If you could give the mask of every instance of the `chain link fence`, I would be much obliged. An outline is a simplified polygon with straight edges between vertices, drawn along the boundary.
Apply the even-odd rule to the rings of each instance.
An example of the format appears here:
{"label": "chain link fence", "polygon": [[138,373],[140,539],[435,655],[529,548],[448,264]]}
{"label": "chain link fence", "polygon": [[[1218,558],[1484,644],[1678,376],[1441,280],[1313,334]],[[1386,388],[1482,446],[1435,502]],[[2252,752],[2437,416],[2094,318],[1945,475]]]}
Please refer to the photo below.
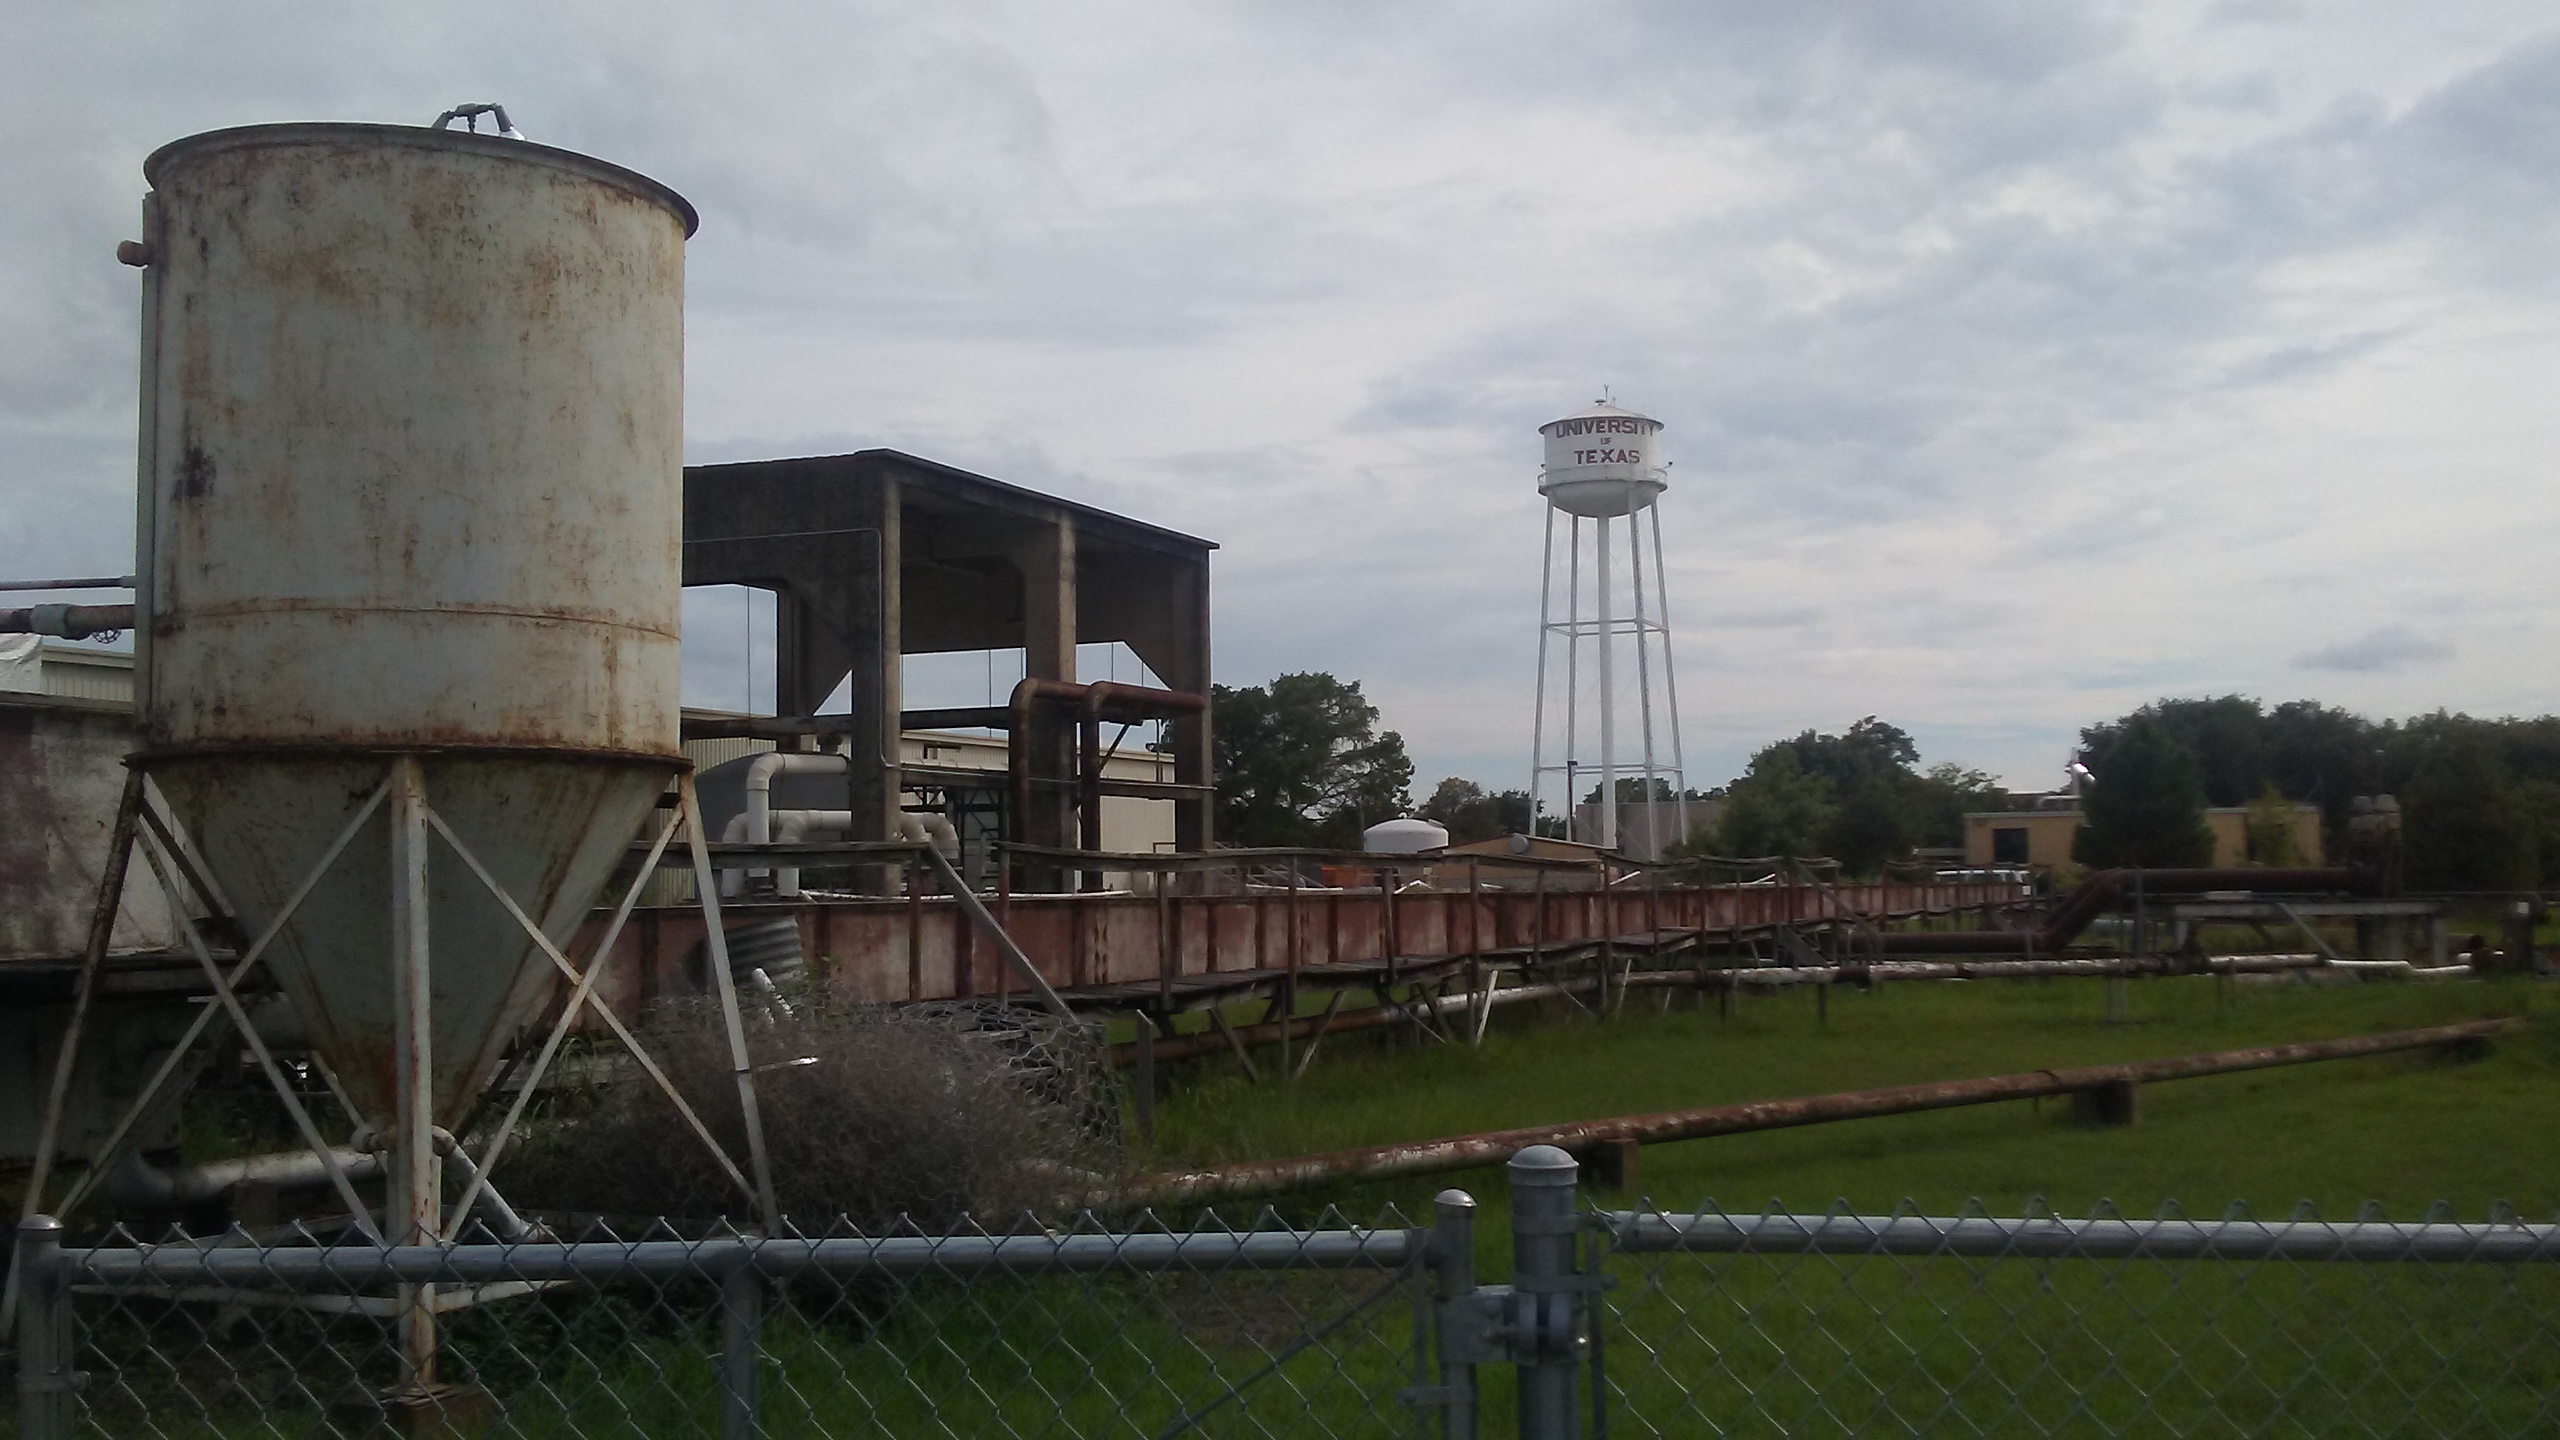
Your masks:
{"label": "chain link fence", "polygon": [[1422,1245],[1390,1215],[1379,1224],[1255,1229],[1131,1227],[918,1236],[643,1238],[396,1248],[191,1242],[66,1247],[37,1221],[21,1232],[20,1436],[287,1437],[421,1433],[540,1437],[1318,1435],[1410,1435]]}
{"label": "chain link fence", "polygon": [[1610,1428],[1621,1434],[1779,1436],[2524,1436],[2560,1434],[2560,1226],[2496,1222],[2323,1220],[2306,1210],[2271,1222],[2240,1211],[2198,1220],[2173,1211],[2145,1220],[2102,1211],[2089,1219],[1692,1213],[1597,1215],[1600,1269],[1612,1282],[1600,1320]]}
{"label": "chain link fence", "polygon": [[1357,1225],[1330,1211],[1311,1226],[1125,1223],[942,1234],[582,1237],[579,1241],[391,1248],[250,1243],[246,1236],[69,1246],[49,1220],[19,1231],[18,1440],[79,1436],[334,1437],[394,1432],[502,1436],[1529,1436],[2552,1435],[2560,1420],[2560,1227],[2518,1221],[2213,1217],[2032,1217],[1597,1211],[1582,1204],[1572,1157],[1537,1146],[1512,1160],[1506,1210],[1479,1229],[1472,1199],[1446,1191],[1424,1226],[1391,1212]]}

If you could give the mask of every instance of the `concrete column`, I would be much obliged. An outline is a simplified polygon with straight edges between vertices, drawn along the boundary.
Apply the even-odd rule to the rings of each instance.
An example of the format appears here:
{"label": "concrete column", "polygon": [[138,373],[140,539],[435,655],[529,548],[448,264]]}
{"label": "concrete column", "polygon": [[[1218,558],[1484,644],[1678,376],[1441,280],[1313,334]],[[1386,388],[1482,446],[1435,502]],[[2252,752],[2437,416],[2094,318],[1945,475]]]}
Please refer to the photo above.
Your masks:
{"label": "concrete column", "polygon": [[[855,696],[855,708],[866,717],[871,749],[851,767],[855,773],[876,775],[876,798],[863,795],[860,810],[876,809],[863,827],[876,839],[893,839],[901,785],[900,762],[903,638],[903,493],[898,480],[883,477],[878,494],[878,524],[881,538],[877,557],[881,582],[877,602],[879,610],[875,661],[879,689],[867,704]],[[884,893],[894,889],[895,875],[885,866],[872,875]]]}
{"label": "concrete column", "polygon": [[[1207,695],[1212,684],[1208,567],[1204,559],[1179,580],[1171,617],[1173,649],[1169,668],[1158,672],[1168,689]],[[1213,713],[1176,719],[1169,728],[1176,784],[1207,786],[1213,783]],[[1177,802],[1176,849],[1186,852],[1206,851],[1213,844],[1216,828],[1216,800],[1206,794],[1198,799]]]}
{"label": "concrete column", "polygon": [[[1023,613],[1026,677],[1075,683],[1078,616],[1076,537],[1071,517],[1060,516],[1054,523],[1043,525],[1014,550],[1023,581]],[[1009,744],[1025,747],[1030,756],[1033,785],[1030,815],[1014,817],[1016,838],[1035,844],[1070,848],[1078,843],[1074,794],[1069,783],[1075,777],[1077,734],[1072,714],[1053,706],[1039,707],[1030,733],[1010,736]],[[1061,888],[1065,875],[1044,868],[1024,871],[1031,883],[1042,888]]]}
{"label": "concrete column", "polygon": [[1077,612],[1076,539],[1072,518],[1062,516],[1054,525],[1044,526],[1017,554],[1024,581],[1024,621],[1027,675],[1033,678],[1072,682],[1076,680]]}
{"label": "concrete column", "polygon": [[[849,676],[849,711],[855,722],[844,743],[850,759],[843,806],[854,815],[853,838],[891,838],[899,784],[897,746],[901,703],[902,618],[900,492],[897,481],[883,478],[859,497],[843,533],[779,541],[768,562],[779,571],[788,566],[805,578],[777,591],[776,710],[784,716],[812,715]],[[886,874],[865,870],[856,877],[865,889],[887,889]]]}

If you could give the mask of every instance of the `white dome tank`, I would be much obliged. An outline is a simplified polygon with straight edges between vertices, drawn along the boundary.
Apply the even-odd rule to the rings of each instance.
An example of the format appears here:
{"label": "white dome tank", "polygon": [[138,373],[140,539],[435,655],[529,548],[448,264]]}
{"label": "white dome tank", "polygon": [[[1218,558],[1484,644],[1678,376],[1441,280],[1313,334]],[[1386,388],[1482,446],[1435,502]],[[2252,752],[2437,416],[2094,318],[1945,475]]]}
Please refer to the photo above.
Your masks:
{"label": "white dome tank", "polygon": [[1606,518],[1626,515],[1650,506],[1667,486],[1665,467],[1657,454],[1661,422],[1603,401],[1566,418],[1541,426],[1545,455],[1538,488],[1556,509],[1587,518]]}
{"label": "white dome tank", "polygon": [[1415,817],[1401,817],[1367,827],[1363,833],[1363,849],[1369,853],[1390,854],[1413,854],[1442,849],[1450,842],[1447,830],[1439,824]]}

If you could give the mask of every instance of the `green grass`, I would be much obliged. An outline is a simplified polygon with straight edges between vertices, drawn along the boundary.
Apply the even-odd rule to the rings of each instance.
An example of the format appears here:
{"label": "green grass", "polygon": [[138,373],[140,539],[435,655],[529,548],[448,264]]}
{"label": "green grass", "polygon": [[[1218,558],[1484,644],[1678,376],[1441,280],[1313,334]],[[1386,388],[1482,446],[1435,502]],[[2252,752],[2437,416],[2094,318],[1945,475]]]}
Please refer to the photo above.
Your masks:
{"label": "green grass", "polygon": [[[1481,1049],[1337,1036],[1303,1082],[1248,1083],[1224,1057],[1177,1071],[1144,1166],[1186,1165],[1733,1101],[2231,1048],[2521,1013],[2528,1022],[2469,1063],[2408,1054],[2150,1086],[2134,1129],[2079,1129],[2062,1103],[2014,1103],[1648,1147],[1642,1190],[1661,1206],[1887,1210],[1904,1201],[1944,1214],[1975,1200],[2012,1215],[2038,1196],[2068,1215],[2105,1200],[2140,1214],[2173,1197],[2204,1213],[2237,1199],[2268,1215],[2306,1198],[2339,1218],[2371,1199],[2410,1219],[2441,1198],[2472,1219],[2501,1199],[2534,1216],[2560,1209],[2546,1138],[2560,1119],[2560,1013],[2531,983],[2230,986],[2185,978],[2135,983],[2132,1024],[2103,1025],[2097,981],[1909,985],[1833,994],[1826,1026],[1809,990],[1743,998],[1737,1015],[1636,1005],[1617,1021],[1507,1014]],[[1621,1256],[1609,1260],[1607,1367],[1617,1434],[2538,1434],[2560,1429],[2560,1268]],[[768,1435],[1148,1435],[1259,1370],[1290,1340],[1378,1289],[1385,1275],[1288,1273],[1095,1278],[1064,1276],[794,1286],[765,1322]],[[705,1284],[663,1293],[566,1291],[459,1316],[449,1331],[453,1363],[508,1398],[506,1435],[716,1434],[716,1322]],[[1396,1293],[1251,1385],[1196,1434],[1406,1435],[1413,1311]],[[1498,1283],[1509,1271],[1501,1175],[1489,1170],[1288,1197],[1287,1215],[1426,1213],[1431,1193],[1453,1183],[1479,1196],[1479,1278]],[[316,1416],[249,1416],[209,1393],[193,1415],[152,1407],[168,1434],[305,1434]],[[139,1308],[85,1313],[100,1356],[169,1341]],[[273,1374],[315,1381],[290,1320],[262,1312]],[[1507,1433],[1511,1387],[1497,1368],[1485,1378],[1485,1434]],[[244,1332],[204,1340],[242,1364]]]}
{"label": "green grass", "polygon": [[[2134,982],[2131,1024],[2102,1024],[2101,981],[1909,983],[1866,993],[1836,987],[1823,1025],[1810,989],[1743,997],[1730,1020],[1711,1009],[1654,1013],[1643,991],[1617,1021],[1503,1016],[1483,1046],[1402,1047],[1339,1036],[1300,1083],[1248,1083],[1229,1060],[1210,1059],[1159,1106],[1157,1142],[1138,1158],[1146,1168],[1167,1168],[1751,1100],[2246,1047],[2522,1013],[2528,1021],[2480,1060],[2456,1064],[2414,1052],[2146,1086],[2137,1127],[2095,1131],[2072,1125],[2067,1102],[2017,1102],[1646,1147],[1640,1190],[1661,1206],[1822,1209],[1841,1199],[1870,1212],[1907,1200],[1938,1213],[1976,1198],[2008,1214],[2037,1196],[2070,1214],[2103,1200],[2144,1213],[2171,1199],[2217,1211],[2233,1200],[2286,1211],[2301,1199],[2340,1215],[2371,1199],[2410,1217],[2438,1199],[2477,1219],[2500,1199],[2534,1216],[2560,1211],[2560,1182],[2543,1138],[2560,1128],[2560,1006],[2531,983],[2378,982],[2342,987],[2243,984],[2198,977]],[[1488,1171],[1333,1189],[1291,1202],[1420,1205],[1452,1183],[1493,1201],[1501,1174]]]}
{"label": "green grass", "polygon": [[[2409,1053],[2148,1086],[2136,1128],[2082,1129],[2063,1102],[2020,1102],[1647,1147],[1641,1194],[1664,1208],[1920,1210],[2084,1213],[2103,1203],[2143,1215],[2172,1200],[2209,1215],[2236,1201],[2276,1217],[2305,1200],[2342,1219],[2370,1200],[2413,1220],[2438,1200],[2477,1220],[2501,1200],[2542,1219],[2560,1209],[2560,1183],[2542,1139],[2560,1122],[2560,1014],[2530,982],[2229,985],[2198,977],[2135,983],[2132,1024],[2105,1024],[2099,981],[1916,984],[1833,994],[1825,1025],[1808,990],[1743,998],[1737,1013],[1635,1010],[1615,1022],[1523,1016],[1500,1022],[1483,1048],[1398,1046],[1370,1036],[1323,1059],[1300,1084],[1250,1084],[1219,1061],[1162,1106],[1150,1164],[1169,1167],[1765,1098],[2191,1053],[2522,1013],[2527,1022],[2473,1062]],[[2343,1266],[1627,1256],[1611,1259],[1609,1375],[1616,1429],[1635,1434],[2114,1434],[2550,1433],[2560,1384],[2560,1270],[2553,1267]],[[1490,1282],[1509,1273],[1501,1172],[1489,1170],[1325,1190],[1283,1203],[1421,1207],[1446,1184],[1479,1197],[1479,1273]],[[1508,1404],[1499,1385],[1487,1387],[1489,1426]]]}

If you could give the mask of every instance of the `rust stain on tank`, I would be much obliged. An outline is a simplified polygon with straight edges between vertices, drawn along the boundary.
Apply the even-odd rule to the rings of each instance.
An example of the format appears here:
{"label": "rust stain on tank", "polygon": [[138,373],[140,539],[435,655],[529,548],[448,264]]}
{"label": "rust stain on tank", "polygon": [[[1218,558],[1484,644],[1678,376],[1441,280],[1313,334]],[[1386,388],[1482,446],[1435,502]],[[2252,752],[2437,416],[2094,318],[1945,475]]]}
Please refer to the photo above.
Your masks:
{"label": "rust stain on tank", "polygon": [[177,495],[185,500],[202,498],[212,493],[218,467],[211,456],[199,444],[189,443],[179,463]]}

